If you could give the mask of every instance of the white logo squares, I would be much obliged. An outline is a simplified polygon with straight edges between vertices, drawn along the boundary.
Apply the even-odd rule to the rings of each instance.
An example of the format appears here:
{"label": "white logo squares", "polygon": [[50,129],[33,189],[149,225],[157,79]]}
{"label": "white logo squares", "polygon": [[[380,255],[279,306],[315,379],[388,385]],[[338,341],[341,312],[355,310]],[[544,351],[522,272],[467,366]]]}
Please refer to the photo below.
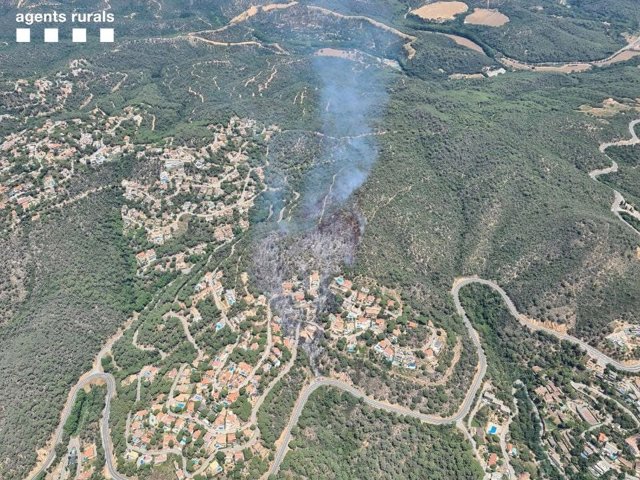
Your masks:
{"label": "white logo squares", "polygon": [[85,43],[87,40],[87,32],[85,28],[73,28],[72,33],[72,41],[75,43]]}
{"label": "white logo squares", "polygon": [[112,28],[101,28],[100,31],[100,42],[103,43],[113,43],[114,41],[114,29]]}
{"label": "white logo squares", "polygon": [[[87,28],[73,28],[71,34],[71,39],[73,43],[87,43]],[[44,32],[43,39],[45,43],[58,43],[60,40],[58,28],[44,28]],[[113,43],[115,40],[115,32],[113,28],[100,28],[99,39],[100,43]],[[31,28],[16,28],[16,43],[31,43]],[[63,33],[63,37],[67,38],[68,33]]]}
{"label": "white logo squares", "polygon": [[30,29],[28,28],[17,28],[16,31],[16,42],[21,43],[29,43],[30,41]]}
{"label": "white logo squares", "polygon": [[44,31],[44,42],[47,43],[57,43],[58,41],[58,29],[56,28],[45,28]]}

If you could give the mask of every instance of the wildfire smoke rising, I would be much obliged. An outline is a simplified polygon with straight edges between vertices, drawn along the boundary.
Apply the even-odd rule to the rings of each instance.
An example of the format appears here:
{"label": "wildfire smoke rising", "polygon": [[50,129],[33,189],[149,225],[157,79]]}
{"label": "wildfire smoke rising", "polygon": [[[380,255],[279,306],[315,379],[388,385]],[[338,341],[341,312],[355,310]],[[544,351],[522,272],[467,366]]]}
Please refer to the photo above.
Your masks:
{"label": "wildfire smoke rising", "polygon": [[346,60],[328,57],[315,57],[313,63],[321,85],[319,107],[322,124],[322,134],[338,141],[325,143],[322,156],[307,176],[303,196],[304,217],[310,219],[321,218],[328,208],[340,206],[365,182],[378,156],[378,148],[371,123],[376,113],[384,108],[387,97],[381,77],[375,68],[359,66]]}
{"label": "wildfire smoke rising", "polygon": [[291,219],[278,222],[276,229],[264,238],[257,247],[255,260],[257,276],[262,287],[275,294],[280,293],[282,281],[298,276],[303,277],[313,270],[318,270],[324,279],[339,272],[345,264],[351,264],[355,258],[356,249],[364,230],[364,220],[355,207],[348,202],[352,195],[367,179],[378,157],[377,134],[374,121],[383,115],[387,99],[385,75],[381,68],[335,57],[316,56],[311,60],[318,88],[316,110],[322,130],[314,134],[321,139],[321,146],[315,154],[313,167],[305,174],[297,210],[287,215]]}

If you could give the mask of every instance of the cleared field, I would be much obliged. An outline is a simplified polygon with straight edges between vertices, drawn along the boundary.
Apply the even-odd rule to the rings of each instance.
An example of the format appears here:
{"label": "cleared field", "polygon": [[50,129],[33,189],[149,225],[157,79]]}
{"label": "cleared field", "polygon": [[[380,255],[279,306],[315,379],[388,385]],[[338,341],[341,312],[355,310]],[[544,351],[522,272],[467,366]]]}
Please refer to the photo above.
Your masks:
{"label": "cleared field", "polygon": [[640,55],[640,50],[630,49],[622,49],[606,59],[592,62],[576,62],[560,64],[530,64],[506,57],[502,58],[501,61],[504,65],[517,70],[526,70],[542,72],[577,73],[588,71],[594,66],[603,67],[630,60]]}
{"label": "cleared field", "polygon": [[441,22],[452,20],[458,15],[468,11],[468,7],[464,2],[454,1],[446,2],[441,1],[425,5],[411,12],[415,15],[425,20]]}
{"label": "cleared field", "polygon": [[613,117],[623,112],[635,109],[635,110],[640,111],[640,99],[637,100],[636,105],[624,103],[621,103],[612,98],[608,98],[602,102],[601,106],[581,105],[579,109],[581,112],[598,117]]}
{"label": "cleared field", "polygon": [[600,62],[594,62],[600,66],[608,66],[613,64],[630,60],[640,55],[640,50],[625,50],[616,54],[610,58]]}
{"label": "cleared field", "polygon": [[537,65],[524,63],[517,60],[506,57],[500,60],[504,65],[517,70],[525,70],[541,72],[572,73],[578,73],[590,70],[592,67],[591,63],[582,62],[553,65]]}
{"label": "cleared field", "polygon": [[465,24],[479,25],[495,27],[499,27],[504,25],[509,22],[509,17],[495,9],[476,8],[473,13],[467,16],[464,21]]}
{"label": "cleared field", "polygon": [[482,47],[476,43],[464,37],[456,35],[450,34],[443,34],[452,40],[457,44],[475,51],[484,54]]}

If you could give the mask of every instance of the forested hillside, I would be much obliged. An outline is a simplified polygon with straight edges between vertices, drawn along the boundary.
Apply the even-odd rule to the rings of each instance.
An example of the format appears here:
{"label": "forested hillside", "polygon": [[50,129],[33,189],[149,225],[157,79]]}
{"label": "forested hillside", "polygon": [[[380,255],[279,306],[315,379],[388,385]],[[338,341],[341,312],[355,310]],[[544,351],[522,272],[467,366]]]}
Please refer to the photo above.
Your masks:
{"label": "forested hillside", "polygon": [[[280,372],[284,372],[256,413],[256,428],[268,453],[237,462],[236,476],[263,474],[301,388],[313,375],[340,375],[368,394],[425,413],[449,415],[456,411],[474,377],[479,355],[453,307],[450,292],[455,278],[473,274],[498,282],[525,315],[585,340],[614,355],[638,356],[638,351],[617,351],[605,339],[619,323],[633,325],[640,310],[640,264],[637,217],[623,211],[624,224],[611,210],[614,188],[639,209],[638,145],[599,150],[601,144],[629,137],[629,122],[640,116],[638,39],[640,16],[635,0],[495,0],[489,14],[504,20],[499,26],[464,20],[486,2],[469,0],[465,12],[448,21],[430,21],[412,12],[424,3],[417,0],[303,1],[273,6],[269,0],[109,1],[118,18],[116,45],[19,45],[14,42],[16,6],[35,9],[34,2],[0,1],[0,264],[0,478],[25,478],[54,429],[69,391],[109,339],[130,318],[132,324],[98,366],[118,381],[111,420],[117,465],[133,476],[139,467],[128,459],[127,418],[168,394],[180,369],[195,363],[189,383],[201,382],[210,362],[245,364],[261,376],[250,395],[244,385],[227,406],[221,394],[201,408],[210,424],[227,407],[244,422],[251,422],[252,405]],[[451,427],[427,426],[377,411],[333,390],[320,390],[308,403],[279,476],[289,478],[478,478],[478,468],[461,435]],[[423,384],[369,355],[350,357],[345,340],[334,350],[325,335],[332,306],[319,308],[322,318],[307,318],[281,298],[286,281],[306,282],[315,268],[321,270],[317,288],[324,289],[338,274],[369,278],[398,291],[407,307],[400,325],[413,320],[438,332],[446,352]],[[509,342],[527,341],[490,297],[478,290],[465,298],[491,357],[490,379],[506,392],[527,369],[526,351],[505,349]],[[531,416],[514,419],[520,440],[545,472],[550,472]],[[281,336],[288,340],[271,373],[259,371],[275,333],[266,326],[277,316]],[[192,474],[207,457],[202,443],[186,446]],[[569,381],[554,343],[547,375]],[[213,288],[224,296],[228,315],[213,300],[196,298],[200,289]],[[366,339],[370,347],[396,335],[395,323]],[[300,362],[289,372],[284,367],[298,347],[295,321],[301,325]],[[620,169],[595,181],[588,173],[610,166],[613,159]],[[97,389],[91,396],[91,438],[96,434]],[[96,2],[81,0],[63,8],[90,11]],[[160,380],[141,380],[142,372],[155,368]],[[506,372],[511,359],[518,361],[517,375]],[[517,470],[539,471],[523,459]],[[490,335],[507,326],[507,337]],[[620,50],[624,57],[602,62]],[[248,306],[264,295],[260,308]],[[526,412],[532,404],[518,399]],[[528,378],[533,388],[543,380]]]}
{"label": "forested hillside", "polygon": [[282,466],[279,478],[368,478],[391,479],[399,478],[418,479],[427,477],[431,479],[475,479],[482,475],[469,452],[461,448],[461,439],[458,432],[449,428],[439,428],[422,425],[414,420],[398,418],[387,413],[374,410],[358,402],[354,397],[330,389],[318,391],[308,403],[296,429],[296,439],[291,443],[292,450]]}

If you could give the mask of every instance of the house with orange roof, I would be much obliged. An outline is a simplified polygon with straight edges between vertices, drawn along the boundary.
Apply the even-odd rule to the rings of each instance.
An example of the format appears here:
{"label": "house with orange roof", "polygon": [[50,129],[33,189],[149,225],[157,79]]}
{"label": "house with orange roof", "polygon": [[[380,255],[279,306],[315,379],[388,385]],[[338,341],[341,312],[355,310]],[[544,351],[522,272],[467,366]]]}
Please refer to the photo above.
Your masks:
{"label": "house with orange roof", "polygon": [[219,378],[220,382],[220,384],[224,385],[229,383],[233,375],[233,373],[228,370],[224,370],[221,374]]}
{"label": "house with orange roof", "polygon": [[349,280],[341,276],[334,278],[334,282],[331,285],[332,288],[336,289],[345,294],[350,291],[352,286],[352,282]]}
{"label": "house with orange roof", "polygon": [[136,261],[138,265],[138,266],[142,266],[146,264],[146,256],[145,252],[140,252],[136,254]]}
{"label": "house with orange roof", "polygon": [[221,435],[216,436],[215,443],[214,442],[216,449],[221,449],[225,447],[226,447],[226,435],[223,434]]}
{"label": "house with orange roof", "polygon": [[367,330],[370,328],[371,324],[371,320],[363,316],[364,317],[359,317],[356,321],[356,330]]}
{"label": "house with orange roof", "polygon": [[182,418],[178,418],[177,420],[176,418],[175,424],[173,430],[174,433],[178,434],[185,426],[186,421]]}
{"label": "house with orange roof", "polygon": [[247,395],[251,396],[257,393],[257,388],[254,384],[250,382],[245,388]]}
{"label": "house with orange roof", "polygon": [[17,199],[17,203],[25,210],[29,209],[31,205],[35,204],[35,198],[29,195],[23,197],[21,197]]}
{"label": "house with orange roof", "polygon": [[309,279],[309,294],[315,297],[319,294],[318,293],[320,285],[320,279],[319,272],[317,271],[313,271],[310,276]]}
{"label": "house with orange roof", "polygon": [[378,305],[374,305],[376,306],[370,306],[365,308],[365,315],[371,318],[375,318],[379,315],[381,311],[381,307]]}
{"label": "house with orange roof", "polygon": [[331,314],[330,318],[331,322],[331,330],[336,333],[341,335],[344,331],[345,327],[345,323],[341,317],[340,315],[335,315]]}
{"label": "house with orange roof", "polygon": [[92,468],[90,469],[82,472],[75,478],[78,480],[86,480],[90,479],[94,472],[94,469]]}
{"label": "house with orange roof", "polygon": [[237,367],[237,371],[240,375],[244,377],[248,377],[251,373],[252,369],[251,365],[250,365],[245,362],[240,362]]}
{"label": "house with orange roof", "polygon": [[214,368],[218,368],[222,366],[223,364],[223,359],[220,357],[216,357],[215,359],[210,362],[211,366]]}
{"label": "house with orange roof", "polygon": [[392,362],[394,358],[395,352],[394,354],[394,349],[391,347],[387,347],[382,353],[382,354],[386,361]]}
{"label": "house with orange roof", "polygon": [[434,353],[432,349],[427,347],[422,350],[425,356],[426,360],[431,361],[435,359],[436,358]]}
{"label": "house with orange roof", "polygon": [[173,406],[175,406],[178,404],[186,404],[190,397],[189,392],[183,392],[185,393],[181,393],[175,397],[174,396],[173,402]]}
{"label": "house with orange roof", "polygon": [[236,414],[230,411],[229,411],[225,419],[225,427],[227,430],[231,430],[238,429],[240,426],[240,422]]}
{"label": "house with orange roof", "polygon": [[234,391],[229,392],[226,398],[226,401],[230,404],[234,403],[239,397],[239,391],[237,390],[232,390]]}
{"label": "house with orange roof", "polygon": [[387,339],[383,339],[375,345],[374,350],[381,354],[387,361],[393,361],[394,355],[394,350],[392,347],[391,342]]}
{"label": "house with orange roof", "polygon": [[217,434],[211,430],[207,430],[203,438],[204,444],[207,445],[211,443]]}
{"label": "house with orange roof", "polygon": [[83,453],[83,457],[87,460],[91,460],[96,457],[96,447],[94,443],[90,444],[84,449]]}
{"label": "house with orange roof", "polygon": [[141,421],[140,420],[136,420],[131,423],[130,428],[133,431],[141,430],[143,427],[143,425]]}
{"label": "house with orange roof", "polygon": [[158,414],[157,419],[159,423],[163,423],[165,425],[170,425],[174,422],[174,417],[166,413],[163,413],[159,415]]}
{"label": "house with orange roof", "polygon": [[137,414],[134,415],[134,419],[138,420],[142,420],[148,416],[149,414],[150,413],[146,410],[141,410],[135,413]]}
{"label": "house with orange roof", "polygon": [[375,321],[375,325],[372,326],[372,329],[379,333],[383,332],[386,328],[386,321],[382,319],[378,318]]}
{"label": "house with orange roof", "polygon": [[216,431],[221,431],[225,430],[225,424],[226,410],[223,409],[218,415],[214,421],[213,425]]}

